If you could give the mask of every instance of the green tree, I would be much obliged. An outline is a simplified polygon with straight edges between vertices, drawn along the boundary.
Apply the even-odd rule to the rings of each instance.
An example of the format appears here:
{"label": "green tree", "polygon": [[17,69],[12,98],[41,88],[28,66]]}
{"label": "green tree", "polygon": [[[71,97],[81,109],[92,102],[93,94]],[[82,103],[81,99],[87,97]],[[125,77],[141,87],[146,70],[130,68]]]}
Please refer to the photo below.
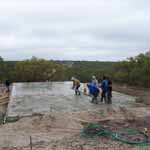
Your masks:
{"label": "green tree", "polygon": [[123,83],[127,83],[133,85],[137,85],[146,87],[150,87],[150,56],[150,52],[145,53],[147,54],[140,54],[137,56],[133,58],[129,58],[127,61],[123,61],[116,64],[114,68],[115,73],[114,78],[115,80]]}
{"label": "green tree", "polygon": [[[64,80],[64,76],[65,72],[64,66],[56,63],[52,61],[48,61],[43,59],[38,59],[34,57],[31,58],[33,59],[22,61],[17,63],[15,69],[16,77],[17,81],[21,81],[28,82],[26,81],[33,82],[43,81],[50,80]],[[55,69],[55,73],[54,71]]]}

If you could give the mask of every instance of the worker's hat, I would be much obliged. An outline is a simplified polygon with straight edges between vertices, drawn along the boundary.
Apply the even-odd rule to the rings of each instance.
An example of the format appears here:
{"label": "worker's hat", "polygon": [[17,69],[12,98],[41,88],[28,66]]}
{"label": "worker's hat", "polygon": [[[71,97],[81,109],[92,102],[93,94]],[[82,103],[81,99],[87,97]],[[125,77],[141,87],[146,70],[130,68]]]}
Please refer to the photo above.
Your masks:
{"label": "worker's hat", "polygon": [[96,79],[96,76],[94,75],[93,74],[92,79]]}
{"label": "worker's hat", "polygon": [[74,78],[73,76],[71,79],[72,81],[76,79]]}

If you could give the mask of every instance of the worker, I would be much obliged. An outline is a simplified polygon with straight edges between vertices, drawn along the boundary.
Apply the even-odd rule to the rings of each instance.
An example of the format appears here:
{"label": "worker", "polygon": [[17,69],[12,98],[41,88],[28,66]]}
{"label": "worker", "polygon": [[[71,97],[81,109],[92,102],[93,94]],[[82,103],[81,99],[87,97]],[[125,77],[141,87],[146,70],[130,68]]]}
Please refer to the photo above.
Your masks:
{"label": "worker", "polygon": [[6,88],[6,92],[8,92],[9,94],[10,90],[10,84],[11,84],[9,80],[6,80],[5,83]]}
{"label": "worker", "polygon": [[107,93],[107,81],[105,76],[103,76],[103,79],[101,85],[102,92],[101,97],[101,102],[103,102],[103,98],[105,100],[105,104],[107,104],[107,99],[106,95]]}
{"label": "worker", "polygon": [[89,93],[92,97],[92,101],[90,102],[97,104],[98,104],[98,102],[97,98],[99,94],[99,92],[100,92],[98,87],[95,85],[91,84],[87,84],[88,90],[89,88]]}
{"label": "worker", "polygon": [[98,87],[98,81],[96,77],[96,76],[93,75],[92,78],[92,84]]}
{"label": "worker", "polygon": [[80,87],[80,81],[77,79],[73,77],[72,76],[71,81],[73,81],[73,84],[72,89],[76,90],[75,91],[75,95],[81,95],[81,93],[79,89]]}
{"label": "worker", "polygon": [[83,91],[84,95],[88,95],[87,90],[88,92],[87,85],[85,83],[84,86]]}
{"label": "worker", "polygon": [[112,81],[108,76],[107,78],[107,96],[108,104],[112,104]]}

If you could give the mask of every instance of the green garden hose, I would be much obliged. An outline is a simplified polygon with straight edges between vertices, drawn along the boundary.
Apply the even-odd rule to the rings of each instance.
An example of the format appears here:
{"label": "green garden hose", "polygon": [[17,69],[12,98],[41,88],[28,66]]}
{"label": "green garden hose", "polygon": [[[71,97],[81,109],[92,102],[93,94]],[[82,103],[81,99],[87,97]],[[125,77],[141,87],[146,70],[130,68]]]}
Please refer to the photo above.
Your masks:
{"label": "green garden hose", "polygon": [[[116,133],[113,132],[103,126],[102,126],[98,124],[90,124],[82,130],[81,131],[80,135],[85,138],[97,138],[103,136],[103,135],[111,137],[111,138],[121,142],[124,143],[137,146],[150,146],[150,142],[136,142],[130,141],[122,137]],[[91,131],[93,130],[95,131],[90,133],[90,131]],[[134,132],[132,133],[136,134],[136,132]],[[131,132],[129,133],[130,135],[131,133]]]}

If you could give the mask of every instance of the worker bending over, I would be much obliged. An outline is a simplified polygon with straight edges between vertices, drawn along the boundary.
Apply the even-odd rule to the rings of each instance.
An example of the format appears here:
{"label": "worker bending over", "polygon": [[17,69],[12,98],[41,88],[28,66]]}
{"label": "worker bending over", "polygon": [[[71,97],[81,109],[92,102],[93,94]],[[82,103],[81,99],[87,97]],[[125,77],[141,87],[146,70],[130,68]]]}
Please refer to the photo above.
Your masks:
{"label": "worker bending over", "polygon": [[75,91],[75,94],[78,95],[80,95],[81,94],[79,89],[80,87],[80,81],[77,79],[73,77],[72,76],[71,81],[73,81],[73,85],[72,89],[76,90]]}
{"label": "worker bending over", "polygon": [[98,104],[98,102],[97,98],[99,94],[100,91],[98,87],[95,85],[91,83],[92,84],[87,84],[88,90],[89,88],[89,93],[92,97],[92,101],[90,102],[97,104]]}

